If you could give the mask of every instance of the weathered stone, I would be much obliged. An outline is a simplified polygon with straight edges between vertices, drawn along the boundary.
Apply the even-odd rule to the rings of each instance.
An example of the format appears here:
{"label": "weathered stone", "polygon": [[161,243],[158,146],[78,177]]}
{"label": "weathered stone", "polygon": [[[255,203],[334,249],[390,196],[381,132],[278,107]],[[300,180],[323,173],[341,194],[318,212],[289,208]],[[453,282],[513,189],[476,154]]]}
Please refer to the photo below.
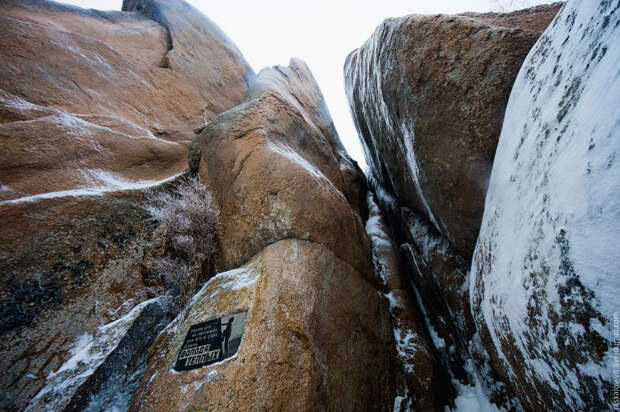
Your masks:
{"label": "weathered stone", "polygon": [[371,241],[375,274],[380,289],[389,302],[397,354],[403,377],[397,375],[404,384],[399,395],[394,403],[394,411],[423,410],[440,410],[454,398],[454,394],[447,370],[439,360],[440,355],[431,344],[432,339],[424,322],[423,312],[416,303],[405,268],[402,264],[398,246],[393,242],[379,209],[373,199],[373,195],[369,192],[368,196],[369,210],[369,218],[366,224],[366,229]]}
{"label": "weathered stone", "polygon": [[[304,240],[282,240],[267,247],[243,267],[219,274],[208,282],[194,298],[185,316],[179,317],[161,334],[149,355],[148,366],[130,409],[148,411],[177,409],[180,404],[186,409],[205,410],[231,409],[236,410],[391,410],[395,384],[391,373],[393,342],[391,321],[385,301],[363,275],[322,245]],[[235,357],[217,364],[178,373],[172,370],[178,353],[190,325],[244,310],[249,311],[239,352]]]}
{"label": "weathered stone", "polygon": [[345,64],[346,89],[354,117],[372,173],[383,187],[396,196],[403,205],[426,217],[438,231],[448,238],[457,252],[467,260],[471,257],[476,240],[482,215],[488,179],[508,97],[521,63],[540,34],[560,7],[556,4],[506,15],[484,14],[416,16],[388,19],[381,24],[370,39],[360,48],[349,55]]}
{"label": "weathered stone", "polygon": [[400,254],[404,266],[403,271],[410,274],[408,278],[419,296],[420,302],[436,337],[433,345],[444,367],[460,380],[467,382],[469,378],[462,367],[469,357],[467,343],[476,332],[469,304],[468,264],[453,250],[449,242],[433,228],[431,224],[418,214],[400,204],[398,200],[383,190],[372,177],[370,182],[380,207],[386,214],[386,219],[390,226],[395,240],[399,246]]}
{"label": "weathered stone", "polygon": [[162,292],[161,284],[146,288],[139,266],[148,252],[147,246],[151,239],[153,228],[140,204],[144,201],[143,193],[135,192],[98,197],[45,199],[31,203],[0,205],[0,210],[6,230],[0,231],[0,293],[2,316],[0,350],[2,354],[0,365],[6,372],[0,376],[0,385],[4,389],[0,398],[0,407],[21,409],[43,386],[47,376],[58,368],[70,357],[69,348],[78,336],[85,334],[93,335],[102,322],[108,323],[127,314],[133,306]]}
{"label": "weathered stone", "polygon": [[[3,222],[0,234],[0,354],[0,367],[5,371],[0,377],[0,410],[21,410],[46,384],[46,380],[71,357],[70,348],[80,335],[94,335],[100,326],[125,316],[135,305],[164,293],[164,285],[148,264],[154,225],[142,208],[146,189],[187,169],[187,152],[195,126],[240,103],[254,74],[238,51],[213,24],[192,15],[197,12],[175,0],[166,3],[166,8],[154,3],[152,9],[165,18],[161,24],[140,13],[85,10],[48,1],[2,1],[0,2],[0,213]],[[80,390],[105,392],[110,380],[127,383],[140,377],[104,373]],[[172,181],[154,190],[168,190],[176,181]],[[135,351],[147,352],[148,344]]]}
{"label": "weathered stone", "polygon": [[144,370],[146,354],[158,333],[168,322],[167,298],[161,297],[140,303],[126,315],[109,324],[100,327],[94,336],[84,334],[79,337],[72,348],[72,357],[68,360],[56,371],[47,376],[46,385],[28,405],[25,411],[70,411],[108,409],[117,408],[121,410],[127,408],[132,395]]}
{"label": "weathered stone", "polygon": [[[365,208],[360,199],[365,193],[365,183],[357,167],[343,150],[317,86],[307,66],[302,61],[292,60],[290,66],[264,69],[252,85],[244,103],[220,115],[208,124],[195,143],[190,158],[194,160],[190,167],[200,173],[201,180],[215,192],[221,204],[221,229],[219,235],[222,252],[219,270],[225,270],[239,266],[267,245],[286,238],[302,239],[323,244],[369,279],[373,279],[368,240],[363,227],[361,214]],[[199,149],[201,156],[195,155]]]}
{"label": "weathered stone", "polygon": [[472,264],[470,289],[472,311],[480,337],[480,345],[489,355],[488,364],[510,384],[526,410],[612,410],[618,406],[613,400],[615,378],[613,357],[617,357],[618,314],[620,310],[620,239],[617,234],[620,223],[620,165],[616,157],[620,150],[620,78],[618,71],[620,32],[620,6],[618,2],[586,2],[569,0],[528,56],[517,78],[508,104],[489,187],[481,229]]}
{"label": "weathered stone", "polygon": [[164,7],[157,1],[145,2],[162,21],[162,25],[139,13],[105,12],[86,10],[45,1],[4,1],[0,6],[0,61],[0,200],[15,199],[31,195],[77,189],[127,186],[136,181],[157,180],[179,173],[187,167],[186,154],[196,125],[238,104],[247,91],[247,83],[253,72],[238,51],[212,23],[181,1],[166,2]]}

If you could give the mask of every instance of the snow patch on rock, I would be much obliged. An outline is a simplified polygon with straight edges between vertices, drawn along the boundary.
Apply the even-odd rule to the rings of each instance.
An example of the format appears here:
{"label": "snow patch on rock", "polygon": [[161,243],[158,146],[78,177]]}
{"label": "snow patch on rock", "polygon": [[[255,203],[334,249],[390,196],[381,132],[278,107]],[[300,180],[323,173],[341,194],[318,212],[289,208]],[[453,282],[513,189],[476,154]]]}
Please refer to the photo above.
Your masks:
{"label": "snow patch on rock", "polygon": [[[167,307],[167,297],[158,297],[141,303],[133,308],[128,314],[99,328],[94,336],[86,334],[79,336],[70,350],[71,356],[57,371],[50,373],[46,380],[46,384],[31,401],[26,409],[28,411],[54,411],[72,407],[88,410],[91,403],[109,406],[115,404],[125,411],[129,404],[131,393],[143,371],[141,367],[130,370],[127,364],[115,365],[135,356],[143,358],[147,353],[132,353],[132,349],[138,347],[143,351],[155,337],[157,327],[161,322]],[[145,326],[150,330],[151,334],[143,334]],[[133,376],[123,377],[122,373],[128,373]],[[138,339],[131,333],[143,336]],[[118,387],[125,382],[125,387]]]}
{"label": "snow patch on rock", "polygon": [[92,182],[93,186],[86,187],[78,189],[50,192],[3,201],[0,201],[0,205],[7,204],[14,204],[35,202],[46,199],[62,198],[67,197],[101,196],[106,193],[123,191],[128,190],[139,190],[157,186],[164,183],[172,181],[181,175],[183,172],[174,175],[162,180],[150,180],[130,181],[117,174],[100,169],[85,169],[78,172]]}

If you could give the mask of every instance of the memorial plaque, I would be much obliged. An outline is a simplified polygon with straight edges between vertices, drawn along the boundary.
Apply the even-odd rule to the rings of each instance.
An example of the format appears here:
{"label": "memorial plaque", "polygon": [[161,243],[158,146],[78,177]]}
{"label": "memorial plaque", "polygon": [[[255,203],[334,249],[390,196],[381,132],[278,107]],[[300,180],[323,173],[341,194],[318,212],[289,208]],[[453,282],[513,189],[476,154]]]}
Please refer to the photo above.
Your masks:
{"label": "memorial plaque", "polygon": [[188,333],[178,355],[176,363],[174,367],[175,371],[183,371],[198,368],[218,362],[231,357],[237,353],[244,330],[245,322],[247,315],[247,311],[237,313],[227,316],[210,320],[190,326]]}

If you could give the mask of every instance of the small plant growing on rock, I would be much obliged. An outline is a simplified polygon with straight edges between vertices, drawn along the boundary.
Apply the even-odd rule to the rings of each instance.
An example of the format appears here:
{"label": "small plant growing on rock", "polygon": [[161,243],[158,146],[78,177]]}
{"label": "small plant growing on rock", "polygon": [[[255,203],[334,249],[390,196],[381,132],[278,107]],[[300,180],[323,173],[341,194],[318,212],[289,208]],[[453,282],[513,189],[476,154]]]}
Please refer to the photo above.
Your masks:
{"label": "small plant growing on rock", "polygon": [[154,233],[153,254],[157,257],[152,260],[152,267],[158,272],[163,283],[170,294],[175,296],[177,313],[185,306],[198,289],[213,273],[213,256],[217,248],[217,230],[220,211],[211,192],[207,191],[197,177],[189,177],[180,182],[175,190],[152,193],[143,207],[158,225]]}

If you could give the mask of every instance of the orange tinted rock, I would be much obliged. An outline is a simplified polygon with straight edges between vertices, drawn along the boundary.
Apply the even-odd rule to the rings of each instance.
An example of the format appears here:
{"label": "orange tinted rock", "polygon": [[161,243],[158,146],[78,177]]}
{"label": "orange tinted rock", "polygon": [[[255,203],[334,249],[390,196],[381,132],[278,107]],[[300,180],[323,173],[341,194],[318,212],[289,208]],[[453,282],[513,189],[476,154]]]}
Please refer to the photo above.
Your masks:
{"label": "orange tinted rock", "polygon": [[[161,334],[150,353],[147,368],[131,409],[148,411],[177,409],[179,404],[190,410],[217,410],[229,408],[233,410],[391,410],[394,397],[391,352],[393,347],[391,322],[385,303],[363,276],[324,246],[312,242],[297,240],[283,240],[267,247],[242,268],[223,273],[209,281],[197,296],[184,319],[178,318]],[[190,325],[248,309],[244,333],[238,353],[232,358],[213,365],[182,372],[173,372],[173,366]]]}
{"label": "orange tinted rock", "polygon": [[[130,181],[157,180],[185,170],[188,144],[193,138],[192,130],[196,125],[237,104],[244,96],[252,71],[238,51],[212,22],[194,17],[197,11],[182,6],[182,2],[170,2],[158,15],[167,16],[164,27],[140,13],[106,12],[87,10],[44,1],[24,2],[10,1],[0,4],[0,19],[3,29],[0,33],[0,182],[5,188],[0,194],[4,200],[49,192],[100,186],[106,183],[92,176],[100,171],[108,172],[110,178]],[[156,1],[152,8],[160,7]]]}
{"label": "orange tinted rock", "polygon": [[[53,381],[48,378],[72,356],[70,351],[84,334],[94,335],[100,326],[118,320],[139,303],[164,293],[163,285],[144,266],[154,228],[141,204],[145,201],[144,190],[187,169],[187,152],[196,126],[241,102],[253,73],[234,45],[211,23],[194,16],[195,10],[182,7],[180,1],[167,2],[165,26],[142,13],[89,11],[52,2],[30,0],[0,2],[0,204],[2,227],[0,235],[0,279],[2,362],[0,409],[22,410],[41,388]],[[186,30],[188,18],[194,30]],[[156,190],[170,190],[166,185]]]}
{"label": "orange tinted rock", "polygon": [[357,167],[343,150],[317,86],[306,65],[294,59],[290,66],[265,69],[258,76],[243,104],[220,115],[209,124],[195,141],[191,167],[200,173],[201,180],[215,191],[221,204],[222,226],[219,236],[222,252],[219,269],[225,270],[239,266],[266,246],[281,239],[292,238],[307,240],[323,244],[369,279],[372,279],[369,244],[361,221],[360,210],[353,207],[365,187],[363,181],[358,180],[357,186],[349,184],[356,179],[363,179]]}

